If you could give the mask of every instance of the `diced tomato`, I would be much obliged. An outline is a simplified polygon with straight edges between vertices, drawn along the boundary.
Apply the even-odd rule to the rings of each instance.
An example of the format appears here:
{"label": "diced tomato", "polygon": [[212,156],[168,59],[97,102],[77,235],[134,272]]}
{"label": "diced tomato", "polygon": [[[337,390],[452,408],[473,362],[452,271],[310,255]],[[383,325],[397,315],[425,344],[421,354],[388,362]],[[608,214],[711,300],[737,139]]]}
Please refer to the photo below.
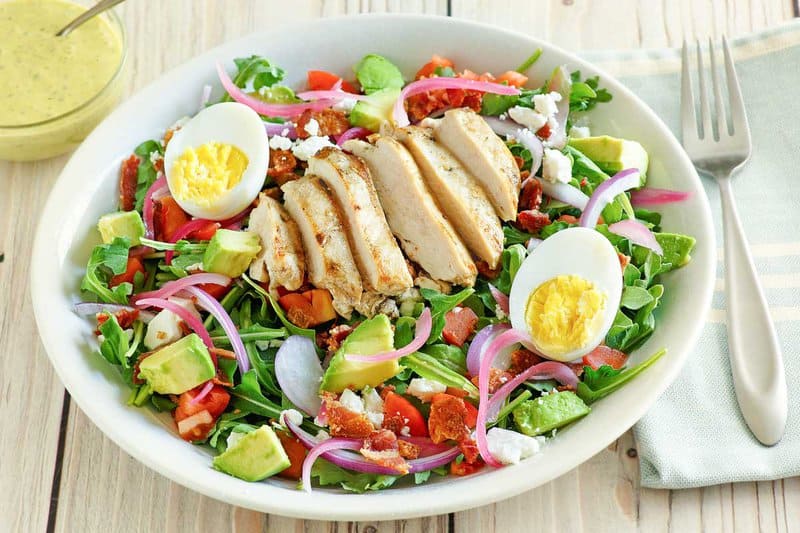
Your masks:
{"label": "diced tomato", "polygon": [[311,302],[313,320],[316,322],[312,325],[315,326],[335,319],[337,315],[333,307],[332,301],[332,297],[329,291],[325,289],[312,289],[301,294]]}
{"label": "diced tomato", "polygon": [[290,479],[299,480],[302,474],[302,465],[307,454],[307,450],[297,438],[283,431],[278,431],[277,435],[290,461],[290,466],[278,473],[278,476]]}
{"label": "diced tomato", "polygon": [[399,394],[392,392],[388,392],[384,399],[384,416],[387,418],[398,416],[402,418],[405,426],[409,428],[409,434],[412,436],[419,436],[423,437],[428,436],[428,430],[427,425],[423,416],[417,408],[408,400]]}
{"label": "diced tomato", "polygon": [[221,226],[218,222],[211,221],[207,221],[204,225],[188,234],[187,237],[189,239],[199,240],[203,241],[210,240]]}
{"label": "diced tomato", "polygon": [[109,282],[111,288],[126,282],[133,283],[137,272],[145,273],[145,268],[141,260],[137,257],[129,257],[127,261],[126,269],[124,273],[113,276]]}
{"label": "diced tomato", "polygon": [[568,214],[561,214],[557,220],[561,222],[565,222],[569,224],[576,224],[580,221],[576,217]]}
{"label": "diced tomato", "polygon": [[450,466],[450,474],[458,476],[464,476],[472,474],[479,470],[484,466],[484,462],[480,459],[477,459],[474,463],[468,464],[464,459],[460,462],[453,461]]}
{"label": "diced tomato", "polygon": [[583,357],[583,361],[584,365],[589,366],[594,369],[597,369],[601,366],[608,365],[615,369],[620,369],[626,364],[628,356],[624,353],[618,350],[609,347],[605,345],[600,345],[591,352]]}
{"label": "diced tomato", "polygon": [[448,67],[453,68],[455,64],[450,60],[438,55],[433,55],[430,61],[423,66],[415,75],[415,79],[420,79],[424,77],[429,77],[435,75],[437,68],[444,68]]}
{"label": "diced tomato", "polygon": [[520,193],[519,204],[519,211],[532,210],[538,210],[542,202],[542,185],[540,181],[536,179],[527,180]]}
{"label": "diced tomato", "polygon": [[518,213],[517,220],[518,225],[525,231],[536,234],[538,233],[551,222],[547,213],[543,213],[536,209],[529,209]]}
{"label": "diced tomato", "polygon": [[470,70],[466,69],[456,77],[478,81],[496,81],[493,75],[487,72],[480,75]]}
{"label": "diced tomato", "polygon": [[466,426],[471,429],[475,429],[477,422],[478,410],[471,402],[462,399],[467,412],[466,416],[464,419]]}
{"label": "diced tomato", "polygon": [[501,83],[506,82],[508,85],[516,87],[523,87],[528,80],[528,77],[518,72],[509,70],[505,72],[496,78],[496,83]]}
{"label": "diced tomato", "polygon": [[279,303],[286,313],[287,317],[291,322],[299,327],[304,328],[311,327],[314,323],[314,311],[311,300],[299,293],[289,293],[279,298]]}
{"label": "diced tomato", "polygon": [[[217,419],[226,409],[230,399],[230,395],[225,388],[215,384],[207,395],[195,403],[191,403],[205,385],[201,385],[180,395],[178,399],[178,405],[173,414],[175,420],[178,425],[181,438],[188,441],[197,441],[206,438],[215,425]],[[180,424],[184,421],[189,421],[190,423]],[[208,416],[202,415],[205,411]]]}
{"label": "diced tomato", "polygon": [[218,301],[222,299],[229,291],[232,286],[232,282],[227,285],[221,285],[210,283],[207,284],[198,284],[197,287],[207,293]]}
{"label": "diced tomato", "polygon": [[135,195],[137,184],[138,167],[140,160],[136,155],[132,155],[123,162],[120,169],[119,190],[119,201],[120,209],[124,211],[130,211],[134,209],[135,205]]}
{"label": "diced tomato", "polygon": [[[309,90],[329,90],[342,78],[328,71],[316,70],[309,70],[307,73],[307,86]],[[353,85],[348,82],[343,80],[341,86],[342,90],[351,93],[356,93],[358,92]]]}
{"label": "diced tomato", "polygon": [[467,339],[474,331],[478,321],[478,317],[473,310],[467,307],[457,307],[445,315],[445,325],[442,331],[442,338],[448,343],[460,347],[464,344]]}
{"label": "diced tomato", "polygon": [[190,220],[188,216],[171,196],[167,196],[160,199],[155,202],[155,232],[157,240],[166,241],[168,242],[177,229],[184,225]]}
{"label": "diced tomato", "polygon": [[551,133],[550,124],[546,124],[540,128],[536,133],[538,136],[544,139],[548,139]]}

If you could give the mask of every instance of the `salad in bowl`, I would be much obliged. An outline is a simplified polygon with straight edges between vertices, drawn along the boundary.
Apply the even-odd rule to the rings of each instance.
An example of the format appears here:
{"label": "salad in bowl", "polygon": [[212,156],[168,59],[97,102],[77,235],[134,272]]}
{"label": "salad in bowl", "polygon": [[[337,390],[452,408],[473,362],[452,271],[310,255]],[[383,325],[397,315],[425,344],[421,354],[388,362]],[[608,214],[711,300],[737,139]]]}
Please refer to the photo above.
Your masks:
{"label": "salad in bowl", "polygon": [[658,205],[686,200],[688,193],[647,187],[648,153],[639,142],[593,131],[590,111],[613,97],[594,79],[560,66],[542,81],[524,75],[539,56],[539,51],[515,71],[478,74],[435,54],[409,83],[389,58],[369,53],[353,67],[354,80],[322,70],[310,70],[303,89],[283,85],[284,70],[259,56],[237,58],[232,76],[223,64],[216,65],[224,94],[212,103],[210,86],[203,88],[199,112],[166,128],[162,137],[143,141],[120,165],[118,210],[101,216],[96,225],[103,241],[93,249],[81,285],[83,299],[74,309],[95,320],[100,355],[119,370],[131,389],[128,404],[172,414],[179,437],[214,450],[213,469],[255,483],[273,476],[297,480],[300,489],[331,485],[358,492],[388,488],[403,478],[420,485],[435,476],[464,476],[516,463],[543,452],[558,431],[590,414],[592,405],[644,371],[666,352],[663,348],[632,367],[627,356],[645,343],[658,325],[654,313],[665,292],[658,276],[688,264],[695,240],[689,235],[661,232]]}

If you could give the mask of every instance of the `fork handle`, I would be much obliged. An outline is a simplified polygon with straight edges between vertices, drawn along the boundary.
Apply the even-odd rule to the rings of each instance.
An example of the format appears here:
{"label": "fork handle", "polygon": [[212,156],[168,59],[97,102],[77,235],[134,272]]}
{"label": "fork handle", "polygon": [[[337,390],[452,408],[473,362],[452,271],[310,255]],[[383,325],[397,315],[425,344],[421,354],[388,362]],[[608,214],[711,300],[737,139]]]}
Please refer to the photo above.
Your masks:
{"label": "fork handle", "polygon": [[755,437],[766,446],[776,444],[783,436],[787,415],[787,389],[782,354],[764,295],[737,211],[729,177],[718,179],[721,195],[723,222],[728,337],[734,388],[744,419]]}

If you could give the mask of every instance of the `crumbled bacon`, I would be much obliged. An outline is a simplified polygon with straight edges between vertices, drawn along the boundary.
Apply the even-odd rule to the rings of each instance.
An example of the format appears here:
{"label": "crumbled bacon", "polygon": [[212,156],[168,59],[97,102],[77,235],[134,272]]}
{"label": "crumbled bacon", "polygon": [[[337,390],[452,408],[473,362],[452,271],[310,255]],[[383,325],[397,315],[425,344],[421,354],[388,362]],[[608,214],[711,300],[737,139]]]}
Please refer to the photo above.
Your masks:
{"label": "crumbled bacon", "polygon": [[501,265],[496,265],[495,268],[490,268],[488,262],[481,260],[475,262],[475,264],[478,271],[480,275],[486,278],[490,279],[494,279],[498,277],[501,271]]}
{"label": "crumbled bacon", "polygon": [[561,222],[565,222],[569,224],[576,224],[579,222],[578,218],[572,215],[566,214],[561,214],[557,220],[557,221]]}
{"label": "crumbled bacon", "polygon": [[400,439],[397,442],[398,446],[398,450],[401,457],[405,459],[409,459],[413,460],[418,458],[420,453],[420,447],[414,444],[404,440]]}
{"label": "crumbled bacon", "polygon": [[519,210],[523,211],[532,210],[538,210],[542,202],[542,186],[540,181],[536,179],[528,179],[520,192],[519,206]]}
{"label": "crumbled bacon", "polygon": [[482,93],[477,91],[461,89],[437,89],[414,95],[408,98],[405,103],[409,118],[413,122],[417,122],[435,113],[444,111],[448,109],[466,107],[478,112],[480,111],[482,103]]}
{"label": "crumbled bacon", "polygon": [[[507,371],[503,371],[496,368],[490,368],[488,388],[490,394],[494,392],[511,379],[513,378],[513,374]],[[478,387],[478,376],[472,377],[472,382]]]}
{"label": "crumbled bacon", "polygon": [[524,165],[525,161],[522,157],[518,156],[514,155],[516,156],[513,156],[514,159],[517,167],[521,170]]}
{"label": "crumbled bacon", "polygon": [[544,227],[550,224],[550,220],[548,215],[535,209],[528,210],[522,211],[518,214],[517,222],[521,229],[530,233],[538,234]]}
{"label": "crumbled bacon", "polygon": [[527,349],[519,349],[511,352],[511,364],[507,371],[514,375],[520,374],[532,366],[541,362],[542,358]]}
{"label": "crumbled bacon", "polygon": [[625,270],[631,259],[630,257],[620,252],[617,252],[618,257],[621,268],[624,273],[624,269]]}
{"label": "crumbled bacon", "polygon": [[326,409],[329,426],[329,432],[333,437],[366,438],[373,432],[373,426],[365,414],[351,411],[345,407],[331,395],[326,395],[323,399]]}
{"label": "crumbled bacon", "polygon": [[365,458],[382,466],[394,469],[401,474],[407,474],[409,470],[409,465],[401,455],[399,448],[399,444],[395,434],[388,430],[382,429],[373,432],[365,438],[363,445],[360,452]]}
{"label": "crumbled bacon", "polygon": [[401,433],[406,425],[407,420],[403,416],[398,413],[387,415],[385,414],[382,424],[382,428],[390,431],[396,434],[401,434]]}
{"label": "crumbled bacon", "polygon": [[461,451],[464,456],[464,461],[468,464],[474,464],[479,456],[479,450],[476,443],[473,439],[463,439],[458,445]]}
{"label": "crumbled bacon", "polygon": [[468,429],[465,422],[467,415],[467,410],[462,399],[445,394],[437,394],[432,399],[428,423],[428,427],[431,439],[435,443],[440,443],[448,440],[463,441],[468,435]]}
{"label": "crumbled bacon", "polygon": [[120,170],[119,189],[119,203],[121,211],[132,211],[135,207],[135,196],[138,178],[138,167],[140,160],[136,155],[132,155],[123,162]]}
{"label": "crumbled bacon", "polygon": [[[119,325],[123,330],[131,327],[134,322],[139,318],[139,310],[137,309],[130,310],[126,309],[122,309],[113,313]],[[99,327],[107,321],[110,316],[106,313],[101,313],[96,316],[98,330],[94,331],[96,335],[100,335]]]}
{"label": "crumbled bacon", "polygon": [[275,183],[280,186],[289,181],[296,180],[299,176],[293,172],[297,165],[297,161],[291,151],[287,150],[270,150],[270,157],[267,175],[272,178]]}
{"label": "crumbled bacon", "polygon": [[340,135],[350,128],[350,122],[346,115],[343,111],[332,109],[325,109],[317,111],[306,110],[296,121],[296,129],[298,138],[305,139],[312,135],[307,132],[305,127],[311,119],[317,120],[319,126],[319,130],[316,136],[336,136]]}

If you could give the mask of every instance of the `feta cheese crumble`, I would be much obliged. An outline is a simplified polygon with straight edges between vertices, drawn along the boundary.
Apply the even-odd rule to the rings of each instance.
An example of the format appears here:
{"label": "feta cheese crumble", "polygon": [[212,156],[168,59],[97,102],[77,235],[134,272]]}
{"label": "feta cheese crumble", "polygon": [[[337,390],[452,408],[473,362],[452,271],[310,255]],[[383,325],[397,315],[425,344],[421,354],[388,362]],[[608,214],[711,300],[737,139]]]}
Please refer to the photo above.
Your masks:
{"label": "feta cheese crumble", "polygon": [[275,135],[270,138],[269,143],[270,148],[274,150],[292,150],[293,142],[285,136]]}
{"label": "feta cheese crumble", "polygon": [[572,161],[565,155],[557,150],[546,148],[544,151],[544,155],[542,167],[542,175],[545,181],[552,183],[568,183],[572,177]]}
{"label": "feta cheese crumble", "polygon": [[508,113],[513,120],[532,131],[536,132],[546,124],[548,119],[546,116],[530,108],[520,106],[516,106],[509,109]]}
{"label": "feta cheese crumble", "polygon": [[518,463],[522,460],[538,453],[545,441],[544,437],[530,437],[510,430],[494,427],[487,434],[488,448],[492,455],[499,461],[504,464],[514,464]]}
{"label": "feta cheese crumble", "polygon": [[384,418],[383,409],[383,401],[375,389],[371,387],[367,387],[362,392],[363,401],[367,417],[376,429],[380,429],[382,426]]}
{"label": "feta cheese crumble", "polygon": [[586,138],[591,136],[589,127],[585,126],[572,126],[569,131],[569,136],[573,138]]}
{"label": "feta cheese crumble", "polygon": [[334,107],[332,109],[340,111],[348,112],[352,111],[355,106],[357,102],[355,99],[349,98],[344,98],[332,106]]}
{"label": "feta cheese crumble", "polygon": [[355,413],[365,413],[364,401],[354,392],[349,389],[345,389],[341,394],[339,401],[345,408]]}
{"label": "feta cheese crumble", "polygon": [[285,426],[287,420],[298,426],[302,424],[303,420],[302,414],[298,411],[294,409],[289,409],[281,411],[279,418],[280,423]]}
{"label": "feta cheese crumble", "polygon": [[[180,339],[184,335],[181,326],[182,320],[179,316],[168,310],[162,310],[149,322],[144,340],[145,347],[150,350],[154,350],[160,347]],[[184,308],[192,314],[199,317],[199,315],[192,301],[187,299],[176,297],[170,297],[168,300]]]}
{"label": "feta cheese crumble", "polygon": [[319,151],[326,147],[331,147],[336,146],[326,137],[321,137],[313,136],[303,140],[298,140],[292,148],[293,155],[298,159],[302,161],[307,161]]}
{"label": "feta cheese crumble", "polygon": [[311,118],[304,127],[304,129],[309,135],[314,136],[318,136],[320,128],[319,122],[315,118]]}
{"label": "feta cheese crumble", "polygon": [[550,117],[556,114],[558,110],[557,103],[561,101],[562,97],[560,93],[556,92],[551,92],[547,94],[541,94],[533,96],[534,109],[539,113],[546,117]]}
{"label": "feta cheese crumble", "polygon": [[446,386],[436,381],[423,378],[415,378],[411,380],[406,392],[411,395],[416,397],[425,402],[429,402],[436,393],[444,393],[446,390]]}

